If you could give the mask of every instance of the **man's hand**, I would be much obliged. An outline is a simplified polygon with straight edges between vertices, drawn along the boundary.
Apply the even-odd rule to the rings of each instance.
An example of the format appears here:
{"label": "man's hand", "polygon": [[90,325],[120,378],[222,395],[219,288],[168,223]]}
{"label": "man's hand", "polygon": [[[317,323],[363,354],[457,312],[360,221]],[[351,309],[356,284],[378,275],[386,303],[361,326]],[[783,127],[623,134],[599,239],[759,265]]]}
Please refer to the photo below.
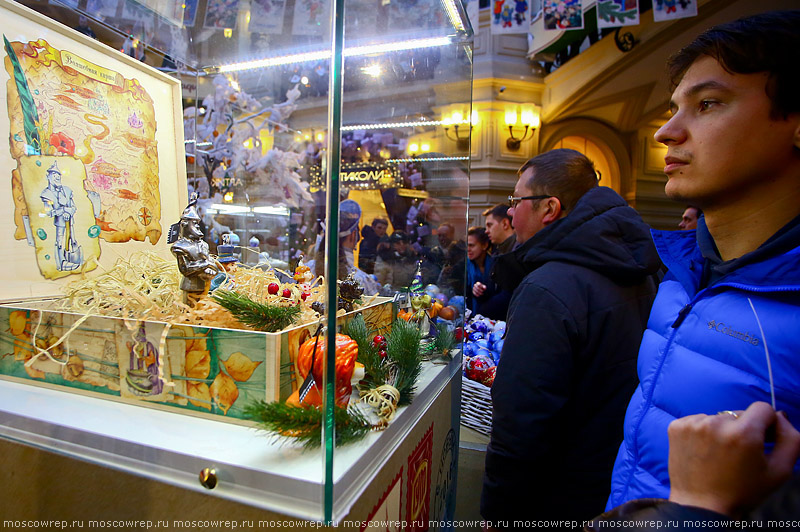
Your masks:
{"label": "man's hand", "polygon": [[[669,460],[669,472],[671,483],[670,500],[677,503],[704,508],[728,515],[735,516],[753,507],[791,476],[793,466],[800,452],[800,435],[782,413],[777,413],[765,402],[756,402],[743,412],[708,415],[699,414],[677,419],[669,425],[668,432],[670,445]],[[775,446],[770,454],[764,453],[765,434],[772,426],[775,431]]]}
{"label": "man's hand", "polygon": [[486,289],[486,285],[483,284],[483,283],[477,282],[473,285],[472,290],[472,292],[475,297],[479,297],[483,295]]}

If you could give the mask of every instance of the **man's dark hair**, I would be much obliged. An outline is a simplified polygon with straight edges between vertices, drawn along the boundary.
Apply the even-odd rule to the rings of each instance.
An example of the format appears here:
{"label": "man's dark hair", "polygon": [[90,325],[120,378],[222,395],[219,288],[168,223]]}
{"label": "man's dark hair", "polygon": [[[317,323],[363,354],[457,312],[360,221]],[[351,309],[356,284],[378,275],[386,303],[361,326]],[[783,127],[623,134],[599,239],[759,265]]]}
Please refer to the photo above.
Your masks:
{"label": "man's dark hair", "polygon": [[374,228],[375,225],[381,225],[379,224],[386,225],[388,228],[388,220],[384,218],[377,217],[375,218],[374,218],[371,224]]}
{"label": "man's dark hair", "polygon": [[468,236],[474,236],[480,243],[490,245],[490,239],[484,227],[478,226],[473,226],[468,229]]}
{"label": "man's dark hair", "polygon": [[525,163],[518,172],[521,176],[529,168],[533,168],[533,176],[525,185],[535,195],[551,195],[560,199],[562,211],[570,211],[584,194],[590,189],[598,186],[598,177],[593,164],[586,156],[577,151],[569,149],[555,149],[536,156]]}
{"label": "man's dark hair", "polygon": [[505,203],[503,204],[498,204],[494,206],[487,209],[482,213],[484,217],[493,216],[496,220],[501,221],[503,219],[507,219],[511,225],[513,219],[508,215],[509,205]]}
{"label": "man's dark hair", "polygon": [[765,91],[772,103],[770,116],[774,120],[787,117],[791,113],[800,112],[800,74],[798,70],[800,63],[800,9],[762,13],[713,27],[700,34],[694,41],[671,57],[667,63],[672,91],[678,85],[686,72],[697,59],[704,55],[715,58],[726,71],[737,74],[751,74],[765,72],[769,75]]}

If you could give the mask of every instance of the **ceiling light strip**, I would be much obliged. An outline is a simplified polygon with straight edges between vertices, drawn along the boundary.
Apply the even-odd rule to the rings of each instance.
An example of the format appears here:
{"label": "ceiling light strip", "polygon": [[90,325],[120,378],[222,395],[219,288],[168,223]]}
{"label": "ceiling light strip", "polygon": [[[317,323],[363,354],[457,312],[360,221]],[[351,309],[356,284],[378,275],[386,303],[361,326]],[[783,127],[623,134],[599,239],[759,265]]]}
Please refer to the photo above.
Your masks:
{"label": "ceiling light strip", "polygon": [[400,159],[390,159],[386,160],[386,163],[393,163],[416,162],[428,162],[451,161],[463,161],[468,160],[471,158],[464,156],[460,157],[420,157]]}
{"label": "ceiling light strip", "polygon": [[[364,130],[373,129],[395,128],[399,128],[427,126],[434,126],[441,125],[450,126],[455,124],[450,120],[420,120],[422,121],[408,122],[364,124],[343,126],[341,127],[342,131]],[[471,121],[465,120],[459,123],[468,125]]]}
{"label": "ceiling light strip", "polygon": [[456,6],[454,0],[443,0],[443,3],[448,16],[453,27],[458,31],[465,31],[466,27]]}
{"label": "ceiling light strip", "polygon": [[[331,55],[330,50],[317,51],[242,62],[219,66],[216,71],[223,73],[271,67],[297,63],[316,61],[329,59]],[[435,47],[448,45],[452,42],[449,37],[417,39],[374,45],[357,46],[344,50],[344,56],[348,57],[383,53],[413,49]]]}

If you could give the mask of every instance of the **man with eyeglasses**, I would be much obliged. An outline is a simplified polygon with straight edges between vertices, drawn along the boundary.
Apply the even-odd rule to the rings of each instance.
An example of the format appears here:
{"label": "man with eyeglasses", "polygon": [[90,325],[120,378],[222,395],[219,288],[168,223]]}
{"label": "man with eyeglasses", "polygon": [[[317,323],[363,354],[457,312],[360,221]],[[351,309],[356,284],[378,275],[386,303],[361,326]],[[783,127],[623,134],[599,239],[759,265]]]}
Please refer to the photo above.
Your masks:
{"label": "man with eyeglasses", "polygon": [[481,501],[481,514],[496,528],[523,528],[517,521],[546,520],[588,520],[604,509],[614,458],[620,440],[626,404],[636,385],[636,355],[656,289],[655,275],[660,264],[647,226],[615,191],[599,185],[592,161],[575,150],[558,149],[539,155],[522,166],[510,204],[518,245],[512,253],[498,257],[494,272],[499,283],[513,292],[508,314],[507,334],[492,390],[494,412]]}

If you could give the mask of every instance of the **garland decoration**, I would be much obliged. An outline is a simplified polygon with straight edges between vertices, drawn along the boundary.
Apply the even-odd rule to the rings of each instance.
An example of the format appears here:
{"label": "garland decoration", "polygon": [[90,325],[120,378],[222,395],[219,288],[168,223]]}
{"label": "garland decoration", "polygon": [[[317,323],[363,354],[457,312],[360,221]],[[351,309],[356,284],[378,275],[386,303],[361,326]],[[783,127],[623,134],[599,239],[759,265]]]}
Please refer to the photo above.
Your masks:
{"label": "garland decoration", "polygon": [[376,427],[381,430],[387,426],[395,414],[400,397],[400,392],[393,386],[385,384],[367,391],[363,391],[360,395],[361,401],[374,408],[379,420]]}
{"label": "garland decoration", "polygon": [[229,311],[241,322],[258,330],[269,332],[279,331],[294,323],[301,311],[300,306],[292,304],[288,305],[274,305],[257,302],[245,295],[235,292],[217,289],[209,296],[216,302]]}
{"label": "garland decoration", "polygon": [[[260,429],[272,433],[277,436],[284,436],[291,437],[302,444],[304,448],[309,449],[315,448],[321,445],[323,416],[322,410],[312,406],[298,407],[276,402],[270,403],[260,400],[247,406],[245,410],[245,416],[257,422]],[[339,446],[359,440],[372,430],[373,426],[363,415],[353,408],[347,409],[334,406],[335,445]]]}

